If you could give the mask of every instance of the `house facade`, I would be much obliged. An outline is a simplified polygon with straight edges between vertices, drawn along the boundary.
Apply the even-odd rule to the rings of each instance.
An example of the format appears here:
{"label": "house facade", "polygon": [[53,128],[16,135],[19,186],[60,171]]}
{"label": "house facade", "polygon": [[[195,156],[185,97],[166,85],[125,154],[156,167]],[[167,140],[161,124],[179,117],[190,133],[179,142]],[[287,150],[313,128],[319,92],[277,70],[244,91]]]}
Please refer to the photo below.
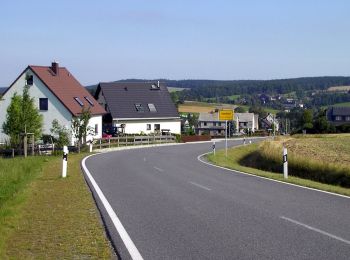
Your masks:
{"label": "house facade", "polygon": [[260,119],[261,128],[268,130],[273,130],[273,124],[275,127],[275,131],[278,132],[279,130],[279,122],[276,118],[275,116],[270,113],[267,113],[269,114],[265,117]]}
{"label": "house facade", "polygon": [[[209,134],[214,137],[217,136],[225,136],[226,122],[219,119],[219,111],[214,111],[207,113],[200,113],[198,121],[197,132],[200,135],[205,134]],[[234,113],[234,117],[232,121],[228,122],[228,125],[234,125],[237,133],[243,133],[249,131],[254,132],[259,129],[258,124],[258,115],[251,113]]]}
{"label": "house facade", "polygon": [[[102,116],[106,111],[98,104],[91,95],[74,77],[65,67],[59,67],[59,63],[53,62],[51,66],[36,66],[30,65],[24,70],[5,92],[0,103],[0,142],[3,142],[9,138],[3,131],[2,126],[6,119],[7,109],[11,102],[12,96],[16,93],[21,95],[25,86],[28,87],[30,96],[34,99],[40,114],[43,116],[43,124],[42,133],[50,135],[50,129],[54,119],[58,120],[59,124],[63,126],[71,132],[71,127],[72,119],[80,114],[83,108],[91,110],[91,118],[88,125],[91,129],[94,129],[94,133],[87,137],[87,140],[94,138],[102,138]],[[71,133],[71,145],[76,141]]]}
{"label": "house facade", "polygon": [[350,107],[329,107],[327,110],[327,120],[332,124],[336,126],[342,125],[345,124],[350,124]]}
{"label": "house facade", "polygon": [[112,83],[100,83],[97,88],[95,96],[99,104],[105,108],[108,114],[104,119],[104,123],[107,127],[109,125],[117,128],[119,132],[127,134],[137,134],[166,133],[181,134],[181,119],[175,106],[165,85],[159,83],[135,82],[114,82]]}

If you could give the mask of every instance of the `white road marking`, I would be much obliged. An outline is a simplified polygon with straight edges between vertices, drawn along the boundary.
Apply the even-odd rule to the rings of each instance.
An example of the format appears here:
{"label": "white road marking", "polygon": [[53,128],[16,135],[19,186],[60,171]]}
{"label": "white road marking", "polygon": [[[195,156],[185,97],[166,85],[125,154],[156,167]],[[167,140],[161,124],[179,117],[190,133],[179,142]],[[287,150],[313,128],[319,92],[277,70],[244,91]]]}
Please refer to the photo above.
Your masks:
{"label": "white road marking", "polygon": [[[303,186],[295,184],[277,180],[268,178],[269,177],[260,176],[249,173],[231,169],[213,164],[203,160],[202,157],[206,155],[210,154],[213,152],[208,152],[203,154],[202,154],[197,157],[197,160],[207,165],[225,170],[236,173],[247,175],[258,178],[263,179],[270,181],[279,183],[292,186],[309,190],[315,191],[332,195],[345,198],[350,199],[350,196],[348,196],[331,192],[321,190],[313,188]],[[239,146],[234,146],[237,147]]]}
{"label": "white road marking", "polygon": [[133,242],[119,219],[108,201],[101,190],[96,182],[87,168],[85,164],[86,159],[94,155],[90,155],[90,156],[85,157],[82,162],[82,166],[84,170],[86,175],[89,179],[97,194],[103,204],[116,229],[125,245],[130,255],[133,260],[143,260],[143,258]]}
{"label": "white road marking", "polygon": [[206,190],[211,191],[211,189],[207,187],[194,182],[190,182],[192,181],[188,182],[193,185]]}
{"label": "white road marking", "polygon": [[160,172],[164,172],[164,170],[155,166],[154,165],[154,169],[155,169]]}
{"label": "white road marking", "polygon": [[350,245],[350,241],[347,240],[329,233],[316,228],[310,226],[297,221],[284,216],[280,216],[280,218],[290,222],[308,229],[324,235],[342,242],[346,243],[346,244]]}
{"label": "white road marking", "polygon": [[144,162],[146,162],[146,158],[144,157],[143,161],[144,159]]}

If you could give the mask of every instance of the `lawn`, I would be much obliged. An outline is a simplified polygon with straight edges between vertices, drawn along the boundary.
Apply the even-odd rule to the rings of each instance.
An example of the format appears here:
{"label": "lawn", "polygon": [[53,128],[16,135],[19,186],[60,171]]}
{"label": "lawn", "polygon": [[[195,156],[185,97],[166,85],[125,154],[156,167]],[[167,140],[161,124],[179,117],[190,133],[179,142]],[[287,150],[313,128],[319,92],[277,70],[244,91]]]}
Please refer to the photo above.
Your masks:
{"label": "lawn", "polygon": [[[265,158],[275,156],[279,162],[282,157],[280,144],[283,143],[288,147],[289,163],[294,155],[294,164],[297,164],[299,159],[303,167],[299,169],[305,170],[305,164],[312,174],[311,178],[317,179],[321,171],[331,170],[331,181],[336,180],[338,172],[342,176],[350,176],[345,173],[349,169],[348,162],[350,155],[349,148],[346,144],[350,142],[350,135],[320,135],[318,136],[312,136],[282,139],[277,140],[276,143],[272,143],[272,149],[269,145],[269,149],[263,148],[264,144],[255,144],[229,149],[227,159],[222,151],[217,152],[216,156],[210,154],[206,157],[212,163],[236,170],[245,172],[256,175],[309,187],[350,196],[350,189],[345,187],[323,183],[307,178],[303,178],[290,175],[286,181],[283,177],[281,163],[277,163],[277,172],[265,169],[271,166],[270,162],[271,158]],[[334,160],[337,154],[343,154],[341,158],[342,162],[338,163]],[[262,153],[264,155],[259,157],[257,162],[253,157],[258,153]],[[262,160],[267,160],[264,166]],[[329,180],[323,176],[320,177],[322,179]],[[249,159],[251,163],[246,163]],[[316,175],[314,171],[316,168]]]}
{"label": "lawn", "polygon": [[[35,157],[24,159],[14,159],[0,160],[2,172],[2,178],[9,178],[14,179],[5,184],[10,190],[16,184],[18,190],[5,200],[1,205],[0,226],[1,238],[0,259],[112,259],[113,251],[106,236],[96,207],[91,194],[86,184],[80,168],[80,162],[84,155],[69,155],[68,172],[68,177],[64,179],[60,178],[62,157]],[[12,168],[17,177],[13,178],[3,173]],[[4,171],[3,164],[6,168]]]}

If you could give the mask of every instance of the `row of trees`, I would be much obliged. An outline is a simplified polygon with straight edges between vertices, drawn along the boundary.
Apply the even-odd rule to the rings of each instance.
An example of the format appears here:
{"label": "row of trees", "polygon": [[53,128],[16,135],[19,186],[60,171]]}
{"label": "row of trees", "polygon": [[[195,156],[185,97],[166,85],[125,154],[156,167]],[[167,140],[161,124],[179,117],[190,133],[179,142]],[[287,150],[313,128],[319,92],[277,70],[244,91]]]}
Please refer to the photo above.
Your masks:
{"label": "row of trees", "polygon": [[[18,147],[21,143],[22,136],[28,133],[34,134],[35,140],[42,139],[43,118],[35,104],[34,98],[31,98],[29,94],[29,88],[25,85],[22,95],[15,93],[11,99],[11,103],[7,109],[6,119],[2,126],[4,133],[10,137],[10,143],[12,147]],[[91,115],[89,109],[83,109],[79,116],[73,118],[71,126],[71,130],[59,124],[58,120],[53,120],[51,129],[50,130],[54,142],[57,146],[61,147],[65,145],[69,145],[71,135],[73,135],[79,148],[81,144],[86,142],[86,137],[88,134],[92,134],[92,130],[88,125]]]}

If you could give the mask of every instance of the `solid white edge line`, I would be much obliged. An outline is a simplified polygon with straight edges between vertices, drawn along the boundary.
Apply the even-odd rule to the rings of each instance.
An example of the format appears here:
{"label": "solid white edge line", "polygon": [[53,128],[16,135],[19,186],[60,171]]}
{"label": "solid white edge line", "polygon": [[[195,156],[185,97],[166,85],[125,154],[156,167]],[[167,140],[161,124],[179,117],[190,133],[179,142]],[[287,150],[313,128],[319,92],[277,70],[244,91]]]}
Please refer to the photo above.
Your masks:
{"label": "solid white edge line", "polygon": [[164,170],[155,166],[153,168],[160,172],[164,172]]}
{"label": "solid white edge line", "polygon": [[87,177],[88,177],[98,196],[106,210],[115,227],[121,238],[130,255],[133,260],[143,260],[143,258],[133,242],[124,227],[111,206],[98,185],[87,168],[85,162],[89,157],[94,156],[95,155],[89,155],[82,160],[82,166],[84,170]]}
{"label": "solid white edge line", "polygon": [[189,181],[189,183],[200,188],[204,189],[208,191],[211,191],[211,189],[207,187],[194,182]]}
{"label": "solid white edge line", "polygon": [[255,175],[253,174],[240,171],[231,169],[213,164],[205,161],[200,158],[208,154],[212,153],[213,152],[208,152],[200,155],[198,155],[197,160],[207,165],[225,170],[242,174],[247,175],[258,178],[262,179],[279,183],[292,186],[310,190],[328,194],[345,198],[350,199],[350,196],[348,196],[331,192],[308,187],[299,185],[297,184],[290,183],[277,180],[271,179],[267,177]]}
{"label": "solid white edge line", "polygon": [[329,233],[319,229],[313,227],[300,222],[289,218],[284,216],[280,216],[280,218],[295,224],[301,226],[305,228],[316,232],[329,237],[345,243],[349,245],[350,245],[350,241],[347,240]]}

